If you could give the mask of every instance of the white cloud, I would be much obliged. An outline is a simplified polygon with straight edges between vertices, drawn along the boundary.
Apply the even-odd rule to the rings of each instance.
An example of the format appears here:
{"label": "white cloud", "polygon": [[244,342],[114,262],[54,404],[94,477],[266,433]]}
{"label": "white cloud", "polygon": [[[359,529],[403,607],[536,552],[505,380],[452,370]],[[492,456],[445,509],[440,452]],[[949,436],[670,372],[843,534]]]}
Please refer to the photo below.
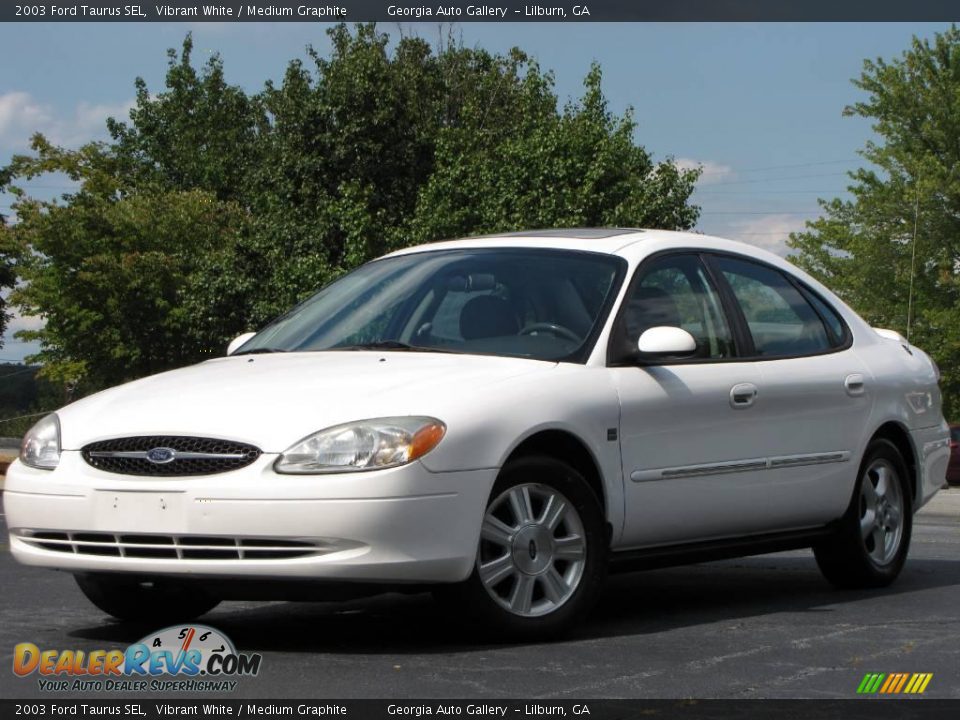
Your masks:
{"label": "white cloud", "polygon": [[14,337],[14,333],[20,330],[37,330],[42,328],[44,324],[44,319],[34,316],[23,316],[15,309],[9,309],[12,315],[3,338],[3,345],[0,349],[0,356],[7,360],[22,362],[25,357],[39,351],[39,343],[35,341],[25,342]]}
{"label": "white cloud", "polygon": [[7,332],[11,334],[20,330],[38,330],[44,328],[45,322],[41,317],[35,316],[27,316],[21,315],[15,308],[11,312],[12,316],[8,324]]}
{"label": "white cloud", "polygon": [[28,92],[14,91],[0,95],[0,147],[25,147],[31,133],[38,129],[50,126],[54,119],[49,107],[37,102]]}
{"label": "white cloud", "polygon": [[765,249],[784,257],[791,251],[786,244],[790,233],[804,230],[806,217],[794,214],[778,214],[731,222],[726,231],[726,236]]}
{"label": "white cloud", "polygon": [[674,160],[674,164],[682,170],[687,170],[701,168],[702,172],[697,185],[708,185],[728,180],[736,176],[732,167],[716,162],[708,160],[704,161],[687,158],[679,158]]}
{"label": "white cloud", "polygon": [[44,134],[54,143],[71,147],[93,140],[104,139],[107,134],[105,122],[108,117],[126,119],[135,102],[131,100],[115,103],[94,103],[82,102],[66,113],[58,113],[52,105],[44,102],[23,91],[13,91],[0,94],[0,152],[23,152],[29,148],[29,139],[36,131]]}

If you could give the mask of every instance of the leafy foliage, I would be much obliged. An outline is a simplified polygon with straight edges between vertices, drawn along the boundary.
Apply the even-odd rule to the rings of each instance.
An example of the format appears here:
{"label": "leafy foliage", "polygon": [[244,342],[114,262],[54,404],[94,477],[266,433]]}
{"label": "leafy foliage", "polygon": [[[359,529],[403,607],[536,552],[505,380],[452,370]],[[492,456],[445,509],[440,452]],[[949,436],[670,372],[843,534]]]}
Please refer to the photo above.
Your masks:
{"label": "leafy foliage", "polygon": [[948,418],[960,415],[960,375],[951,370],[960,367],[960,187],[960,31],[955,26],[929,40],[914,39],[911,48],[892,61],[867,61],[856,84],[868,97],[846,109],[847,114],[871,119],[880,141],[868,143],[860,154],[877,169],[862,169],[852,174],[852,201],[821,201],[823,216],[792,237],[789,245],[795,250],[794,261],[822,279],[875,326],[894,328],[931,353],[945,372],[942,382]]}
{"label": "leafy foliage", "polygon": [[[0,292],[12,288],[16,281],[16,266],[15,261],[20,254],[19,250],[10,230],[0,215]],[[10,318],[5,298],[0,294],[0,348],[3,344],[2,338]]]}
{"label": "leafy foliage", "polygon": [[258,326],[348,270],[393,248],[460,235],[535,227],[614,224],[685,229],[695,224],[699,209],[687,204],[699,171],[679,170],[670,160],[657,164],[634,140],[635,126],[629,113],[621,118],[610,113],[602,92],[599,66],[588,73],[583,98],[559,109],[552,77],[518,49],[501,56],[447,42],[435,51],[422,38],[404,37],[394,44],[372,24],[330,29],[333,50],[327,58],[310,49],[306,61],[292,60],[281,82],[253,96],[226,82],[222,60],[214,55],[199,71],[192,63],[192,41],[188,35],[180,52],[169,51],[165,90],[153,95],[142,79],[136,79],[137,100],[128,122],[108,121],[112,142],[64,151],[36,135],[31,155],[14,158],[5,183],[16,192],[17,180],[56,170],[78,181],[80,189],[49,203],[18,195],[18,223],[8,230],[16,247],[27,249],[17,269],[25,283],[13,296],[25,312],[46,317],[46,327],[21,335],[41,342],[40,360],[47,376],[97,387],[198,360],[218,351],[236,334]]}
{"label": "leafy foliage", "polygon": [[[0,293],[13,287],[16,282],[16,261],[22,251],[17,245],[7,225],[7,218],[0,212]],[[3,338],[10,316],[4,295],[0,294],[0,349],[3,345]],[[9,169],[0,168],[0,188],[9,182],[10,173]]]}
{"label": "leafy foliage", "polygon": [[16,172],[28,178],[42,170],[59,170],[83,181],[80,188],[60,202],[43,202],[23,198],[17,205],[19,221],[10,231],[31,251],[21,259],[19,270],[26,285],[13,293],[13,299],[33,314],[41,314],[47,319],[44,329],[19,332],[25,340],[40,339],[46,376],[66,382],[76,382],[91,376],[102,382],[117,382],[201,358],[213,351],[209,338],[221,336],[230,313],[219,314],[216,304],[189,312],[192,295],[207,280],[201,264],[233,242],[244,215],[235,204],[219,201],[204,190],[171,190],[125,195],[115,187],[114,164],[110,150],[91,144],[74,153],[51,147],[38,137],[34,139],[35,158],[18,158]]}

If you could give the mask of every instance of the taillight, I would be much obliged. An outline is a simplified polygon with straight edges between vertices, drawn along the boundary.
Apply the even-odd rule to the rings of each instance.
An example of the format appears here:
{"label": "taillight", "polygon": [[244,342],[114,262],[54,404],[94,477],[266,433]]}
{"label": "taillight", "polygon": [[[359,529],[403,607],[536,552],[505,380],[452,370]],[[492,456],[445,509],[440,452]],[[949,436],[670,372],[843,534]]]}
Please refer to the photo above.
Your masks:
{"label": "taillight", "polygon": [[951,440],[950,443],[950,448],[953,449],[957,449],[960,444],[956,441]]}

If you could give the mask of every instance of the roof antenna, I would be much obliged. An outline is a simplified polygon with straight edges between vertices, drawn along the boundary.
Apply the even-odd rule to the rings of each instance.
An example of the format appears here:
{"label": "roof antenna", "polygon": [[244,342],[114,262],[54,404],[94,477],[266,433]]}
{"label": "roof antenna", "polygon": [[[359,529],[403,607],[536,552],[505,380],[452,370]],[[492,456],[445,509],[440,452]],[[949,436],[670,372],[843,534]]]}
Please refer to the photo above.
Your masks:
{"label": "roof antenna", "polygon": [[919,182],[919,175],[916,181],[916,188],[914,222],[913,235],[911,245],[912,245],[910,278],[908,298],[908,310],[906,332],[906,337],[909,344],[911,333],[914,284],[916,257],[916,247],[918,228],[919,202],[920,195]]}

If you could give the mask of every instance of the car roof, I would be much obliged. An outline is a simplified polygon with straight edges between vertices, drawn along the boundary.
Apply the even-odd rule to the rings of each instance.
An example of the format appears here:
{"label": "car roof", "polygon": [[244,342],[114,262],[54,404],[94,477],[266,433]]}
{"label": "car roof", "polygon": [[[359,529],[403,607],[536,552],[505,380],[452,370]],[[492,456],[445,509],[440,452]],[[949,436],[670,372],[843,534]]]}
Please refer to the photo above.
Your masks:
{"label": "car roof", "polygon": [[494,248],[527,248],[587,251],[620,256],[630,260],[636,260],[658,251],[680,248],[691,248],[729,252],[754,257],[783,267],[785,263],[782,258],[755,246],[732,240],[697,233],[650,229],[624,228],[564,228],[560,229],[545,229],[467,237],[409,247],[391,254],[399,255],[437,250]]}
{"label": "car roof", "polygon": [[567,228],[563,229],[544,229],[516,232],[474,236],[413,246],[391,253],[397,255],[436,250],[491,248],[532,248],[577,250],[613,254],[623,247],[638,241],[648,231],[626,228]]}

